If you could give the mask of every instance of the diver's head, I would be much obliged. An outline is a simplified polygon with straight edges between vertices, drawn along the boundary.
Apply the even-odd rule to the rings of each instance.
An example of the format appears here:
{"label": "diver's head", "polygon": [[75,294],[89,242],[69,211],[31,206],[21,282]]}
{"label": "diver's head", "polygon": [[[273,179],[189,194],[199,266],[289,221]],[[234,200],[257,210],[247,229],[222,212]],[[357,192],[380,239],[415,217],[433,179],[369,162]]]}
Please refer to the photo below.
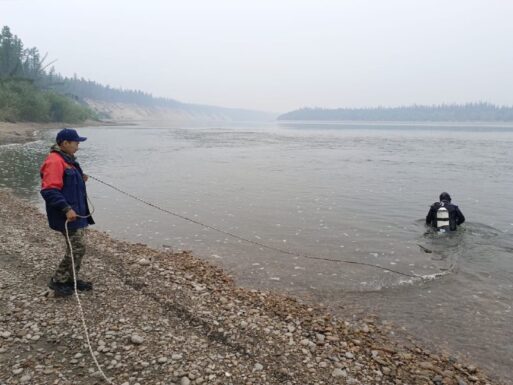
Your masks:
{"label": "diver's head", "polygon": [[451,196],[446,192],[442,192],[439,197],[440,202],[441,201],[444,201],[451,202]]}

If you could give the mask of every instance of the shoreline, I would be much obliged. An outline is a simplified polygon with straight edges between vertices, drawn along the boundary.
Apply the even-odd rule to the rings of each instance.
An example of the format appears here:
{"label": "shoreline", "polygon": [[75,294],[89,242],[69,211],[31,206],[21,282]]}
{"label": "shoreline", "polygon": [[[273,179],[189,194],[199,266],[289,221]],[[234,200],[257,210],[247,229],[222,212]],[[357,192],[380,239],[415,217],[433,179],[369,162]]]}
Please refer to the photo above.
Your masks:
{"label": "shoreline", "polygon": [[[301,303],[287,296],[237,287],[232,279],[218,267],[197,258],[188,252],[176,253],[152,249],[144,245],[116,240],[104,233],[90,229],[88,233],[88,249],[83,266],[84,277],[95,281],[95,290],[81,296],[93,346],[102,367],[115,383],[143,384],[158,381],[185,384],[286,384],[441,384],[446,385],[497,384],[473,365],[460,362],[444,353],[433,353],[415,343],[397,342],[393,326],[369,317],[359,321],[334,317],[327,309]],[[0,375],[0,379],[9,383],[89,383],[95,370],[82,339],[82,332],[74,298],[54,299],[45,285],[64,250],[62,236],[48,228],[45,217],[35,207],[4,190],[0,190],[0,311]]]}
{"label": "shoreline", "polygon": [[42,130],[53,129],[58,129],[68,127],[75,127],[73,128],[113,125],[117,125],[117,122],[88,120],[80,124],[56,123],[21,122],[17,123],[0,122],[0,145],[13,144],[20,144],[29,142],[37,139],[37,133]]}

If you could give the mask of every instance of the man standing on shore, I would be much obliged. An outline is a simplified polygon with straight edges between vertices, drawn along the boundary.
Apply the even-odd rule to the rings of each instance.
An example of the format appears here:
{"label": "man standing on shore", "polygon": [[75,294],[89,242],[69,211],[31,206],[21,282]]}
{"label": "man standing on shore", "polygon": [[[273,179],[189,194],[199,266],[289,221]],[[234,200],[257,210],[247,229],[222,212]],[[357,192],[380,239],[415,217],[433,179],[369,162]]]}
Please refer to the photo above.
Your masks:
{"label": "man standing on shore", "polygon": [[[42,181],[41,194],[45,201],[47,214],[50,228],[60,232],[64,235],[66,243],[66,253],[50,281],[48,286],[53,290],[57,296],[68,296],[73,294],[74,289],[72,263],[69,246],[67,241],[65,224],[67,219],[68,234],[73,252],[75,272],[78,276],[82,259],[85,254],[85,243],[84,230],[90,224],[94,224],[88,207],[85,183],[87,179],[75,157],[79,144],[88,138],[78,136],[77,130],[66,128],[58,132],[55,143],[52,147],[40,170]],[[92,283],[77,279],[77,289],[81,291],[92,290]]]}

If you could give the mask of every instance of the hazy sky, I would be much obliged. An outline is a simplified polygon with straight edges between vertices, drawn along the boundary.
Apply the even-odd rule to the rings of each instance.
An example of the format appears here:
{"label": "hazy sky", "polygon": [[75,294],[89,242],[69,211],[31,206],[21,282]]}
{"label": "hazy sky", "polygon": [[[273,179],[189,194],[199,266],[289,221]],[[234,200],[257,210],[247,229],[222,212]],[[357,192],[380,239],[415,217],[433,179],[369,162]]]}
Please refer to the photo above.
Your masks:
{"label": "hazy sky", "polygon": [[346,107],[485,101],[513,106],[513,0],[507,0],[366,0],[192,0],[182,1],[160,0],[133,1],[125,0],[0,0],[0,25],[7,25],[30,47],[36,46],[51,59],[57,59],[55,66],[59,73],[83,77],[116,87],[138,89],[180,101],[281,112],[305,106]]}

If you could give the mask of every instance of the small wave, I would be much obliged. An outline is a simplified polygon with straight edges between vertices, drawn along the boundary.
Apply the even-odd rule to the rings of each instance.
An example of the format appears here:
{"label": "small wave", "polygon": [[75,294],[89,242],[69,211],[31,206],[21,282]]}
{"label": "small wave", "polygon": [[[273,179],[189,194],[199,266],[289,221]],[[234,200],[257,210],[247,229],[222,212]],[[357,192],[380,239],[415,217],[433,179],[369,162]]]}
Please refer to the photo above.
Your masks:
{"label": "small wave", "polygon": [[448,269],[448,270],[441,272],[431,274],[421,275],[414,277],[405,279],[401,279],[399,280],[399,284],[400,286],[411,285],[421,282],[430,282],[449,274],[452,272],[452,268]]}
{"label": "small wave", "polygon": [[29,147],[29,146],[41,143],[45,142],[44,141],[40,139],[29,140],[31,141],[22,142],[8,143],[0,145],[0,148],[7,149],[11,148],[24,147]]}

